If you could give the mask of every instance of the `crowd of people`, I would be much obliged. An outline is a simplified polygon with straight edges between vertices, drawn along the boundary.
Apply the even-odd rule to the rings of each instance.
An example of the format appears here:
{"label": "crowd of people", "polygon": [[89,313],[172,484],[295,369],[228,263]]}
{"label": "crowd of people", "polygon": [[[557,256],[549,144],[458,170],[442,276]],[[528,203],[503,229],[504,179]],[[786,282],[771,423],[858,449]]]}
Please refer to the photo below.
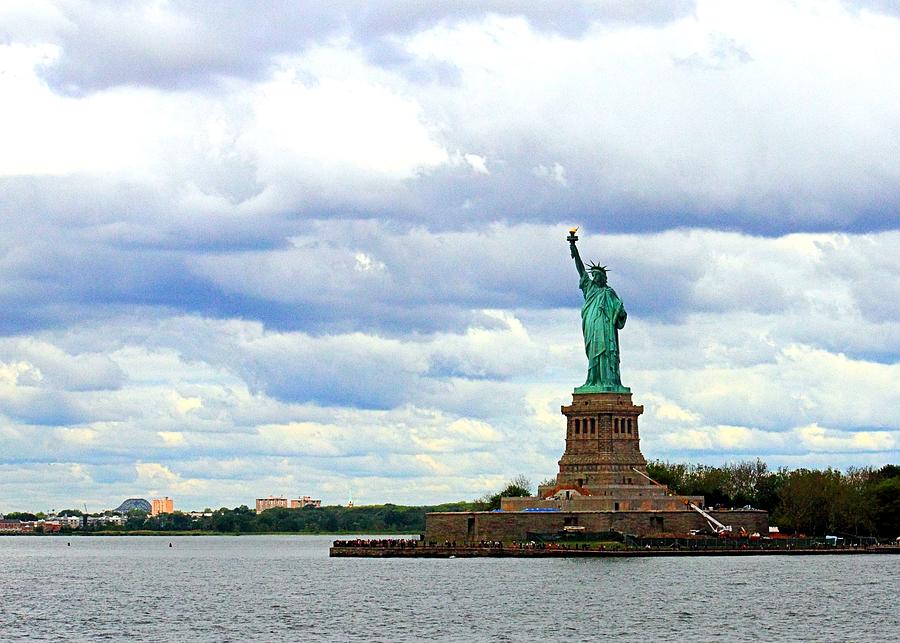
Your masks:
{"label": "crowd of people", "polygon": [[332,547],[354,547],[377,548],[414,548],[423,544],[421,541],[413,539],[397,539],[393,538],[377,539],[356,539],[348,540],[335,540]]}

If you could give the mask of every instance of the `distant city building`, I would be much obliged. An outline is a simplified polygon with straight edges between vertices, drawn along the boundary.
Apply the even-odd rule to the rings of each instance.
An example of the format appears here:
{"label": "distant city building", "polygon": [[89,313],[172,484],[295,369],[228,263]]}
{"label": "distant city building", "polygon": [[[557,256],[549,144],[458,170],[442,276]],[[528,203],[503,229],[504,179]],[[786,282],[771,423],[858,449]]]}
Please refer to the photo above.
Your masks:
{"label": "distant city building", "polygon": [[10,519],[0,519],[0,533],[24,533],[33,531],[34,527],[33,523]]}
{"label": "distant city building", "polygon": [[256,513],[260,513],[267,510],[275,508],[289,508],[294,509],[306,507],[321,507],[321,500],[312,498],[311,496],[304,496],[294,499],[289,499],[282,497],[269,496],[269,497],[256,499]]}
{"label": "distant city building", "polygon": [[50,518],[52,521],[57,523],[61,526],[66,526],[73,529],[79,529],[82,525],[82,517],[78,516],[55,516]]}
{"label": "distant city building", "polygon": [[166,496],[166,497],[159,499],[151,499],[151,509],[150,516],[156,516],[161,514],[174,513],[174,503],[172,499]]}
{"label": "distant city building", "polygon": [[321,500],[313,498],[309,496],[302,496],[301,498],[295,499],[291,499],[290,504],[290,508],[317,507],[321,507]]}
{"label": "distant city building", "polygon": [[283,497],[268,496],[270,497],[256,499],[256,513],[260,513],[267,510],[275,508],[288,508],[288,500]]}
{"label": "distant city building", "polygon": [[128,498],[120,504],[117,508],[113,510],[117,513],[128,513],[129,511],[136,510],[150,513],[152,508],[150,502],[142,498]]}
{"label": "distant city building", "polygon": [[35,527],[40,527],[44,533],[59,533],[61,530],[61,526],[59,522],[53,521],[40,520],[35,523]]}
{"label": "distant city building", "polygon": [[90,526],[103,526],[107,525],[124,526],[127,521],[127,517],[122,515],[112,515],[110,516],[105,515],[101,516],[87,516],[87,524]]}

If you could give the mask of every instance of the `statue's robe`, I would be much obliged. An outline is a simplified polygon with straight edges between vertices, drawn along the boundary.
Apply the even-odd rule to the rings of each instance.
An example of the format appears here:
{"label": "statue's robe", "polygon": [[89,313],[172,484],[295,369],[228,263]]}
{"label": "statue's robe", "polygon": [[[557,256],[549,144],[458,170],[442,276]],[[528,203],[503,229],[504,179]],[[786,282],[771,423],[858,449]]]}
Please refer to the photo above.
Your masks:
{"label": "statue's robe", "polygon": [[624,327],[627,316],[623,303],[612,288],[608,286],[602,286],[592,280],[587,271],[581,277],[579,286],[584,295],[584,303],[582,309],[582,321],[585,349],[589,365],[586,386],[621,387],[619,364],[618,330]]}

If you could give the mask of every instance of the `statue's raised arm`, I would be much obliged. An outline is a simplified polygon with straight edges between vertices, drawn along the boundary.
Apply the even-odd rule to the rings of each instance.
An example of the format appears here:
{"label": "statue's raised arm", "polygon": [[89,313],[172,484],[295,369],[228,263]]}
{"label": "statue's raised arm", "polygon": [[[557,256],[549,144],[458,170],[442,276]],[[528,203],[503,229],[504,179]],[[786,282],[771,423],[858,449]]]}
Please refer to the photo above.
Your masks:
{"label": "statue's raised arm", "polygon": [[576,246],[576,228],[571,230],[568,238],[571,254],[579,274],[579,288],[583,291],[584,301],[581,311],[585,350],[588,361],[588,375],[584,385],[576,389],[576,393],[626,393],[631,390],[621,384],[619,368],[619,342],[618,331],[624,327],[627,316],[622,302],[607,282],[607,267],[593,263],[586,269]]}
{"label": "statue's raised arm", "polygon": [[567,238],[570,244],[570,249],[571,255],[575,262],[576,267],[580,278],[585,274],[585,268],[576,245],[578,238],[575,233],[578,231],[578,226],[570,230],[570,234]]}

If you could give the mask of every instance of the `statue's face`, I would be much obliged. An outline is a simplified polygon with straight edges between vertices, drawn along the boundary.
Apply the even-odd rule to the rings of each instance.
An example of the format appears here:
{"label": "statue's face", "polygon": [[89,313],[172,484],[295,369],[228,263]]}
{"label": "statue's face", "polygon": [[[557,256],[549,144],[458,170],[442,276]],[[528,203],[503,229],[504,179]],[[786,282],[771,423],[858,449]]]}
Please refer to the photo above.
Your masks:
{"label": "statue's face", "polygon": [[607,282],[607,277],[605,272],[598,270],[593,270],[591,273],[592,279],[600,285],[605,286]]}

